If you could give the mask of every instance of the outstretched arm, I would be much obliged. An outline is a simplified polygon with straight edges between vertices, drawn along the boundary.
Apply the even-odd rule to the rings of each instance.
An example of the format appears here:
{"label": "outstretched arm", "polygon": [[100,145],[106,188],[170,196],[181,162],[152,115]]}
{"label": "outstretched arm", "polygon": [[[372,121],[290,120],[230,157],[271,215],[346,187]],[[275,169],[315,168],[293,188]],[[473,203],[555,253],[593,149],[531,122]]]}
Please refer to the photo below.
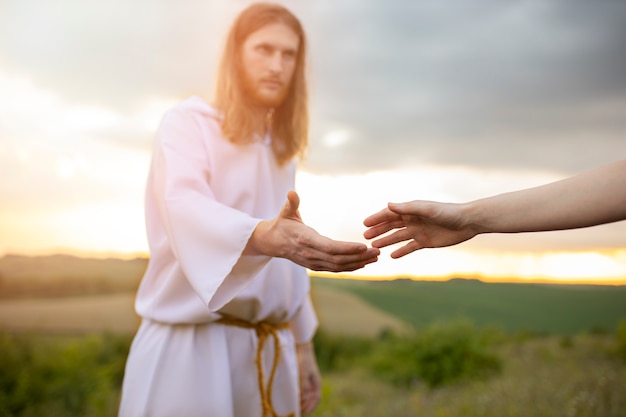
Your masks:
{"label": "outstretched arm", "polygon": [[372,242],[372,246],[379,248],[406,241],[408,243],[392,253],[392,257],[398,258],[419,249],[456,245],[482,233],[511,233],[571,229],[592,226],[626,219],[626,159],[597,168],[563,180],[537,187],[499,195],[462,204],[442,203],[418,200],[399,204],[389,203],[388,207],[365,219],[364,223],[368,228],[364,234],[367,239],[374,239],[390,231],[394,232]]}
{"label": "outstretched arm", "polygon": [[295,191],[289,191],[287,200],[280,213],[274,220],[260,221],[249,240],[244,253],[249,255],[260,254],[276,257],[286,258],[300,265],[312,270],[337,272],[358,270],[368,264],[376,261],[380,251],[375,248],[369,248],[362,243],[336,241],[321,235],[311,228],[303,223],[298,210],[300,199]]}

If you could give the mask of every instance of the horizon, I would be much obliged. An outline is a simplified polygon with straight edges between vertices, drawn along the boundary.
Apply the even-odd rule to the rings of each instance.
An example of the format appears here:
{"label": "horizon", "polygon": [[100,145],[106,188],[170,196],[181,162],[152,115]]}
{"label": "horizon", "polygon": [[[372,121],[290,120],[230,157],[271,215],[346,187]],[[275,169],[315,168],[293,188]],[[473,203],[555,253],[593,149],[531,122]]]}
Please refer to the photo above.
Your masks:
{"label": "horizon", "polygon": [[[477,274],[454,274],[434,276],[428,275],[399,274],[383,275],[371,275],[361,274],[357,271],[340,273],[306,270],[310,278],[320,278],[386,282],[406,280],[424,282],[445,282],[457,280],[470,281],[492,284],[533,284],[579,286],[602,286],[617,287],[626,286],[626,278],[619,280],[610,280],[594,277],[583,279],[570,280],[551,277],[532,277],[500,276],[485,276]],[[108,261],[149,261],[149,253],[124,254],[108,252],[104,253],[83,253],[55,251],[48,253],[29,254],[23,253],[8,253],[0,254],[0,262],[6,258],[71,258],[83,260]]]}

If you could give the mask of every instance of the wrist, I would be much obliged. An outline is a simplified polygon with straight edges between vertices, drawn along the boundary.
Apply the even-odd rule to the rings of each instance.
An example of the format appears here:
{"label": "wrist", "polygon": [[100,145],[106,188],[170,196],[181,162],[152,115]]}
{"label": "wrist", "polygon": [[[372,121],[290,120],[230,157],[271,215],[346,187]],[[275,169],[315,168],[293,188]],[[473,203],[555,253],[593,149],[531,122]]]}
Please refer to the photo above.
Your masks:
{"label": "wrist", "polygon": [[297,351],[301,353],[312,353],[314,352],[314,348],[312,340],[307,342],[295,343],[296,349]]}
{"label": "wrist", "polygon": [[257,225],[251,234],[243,253],[246,255],[269,255],[268,251],[267,238],[269,225],[269,221],[261,220]]}
{"label": "wrist", "polygon": [[476,200],[471,202],[461,204],[461,211],[462,215],[460,217],[461,223],[458,228],[468,230],[476,235],[490,232],[487,223],[488,218],[484,212],[484,207],[480,204],[480,200]]}

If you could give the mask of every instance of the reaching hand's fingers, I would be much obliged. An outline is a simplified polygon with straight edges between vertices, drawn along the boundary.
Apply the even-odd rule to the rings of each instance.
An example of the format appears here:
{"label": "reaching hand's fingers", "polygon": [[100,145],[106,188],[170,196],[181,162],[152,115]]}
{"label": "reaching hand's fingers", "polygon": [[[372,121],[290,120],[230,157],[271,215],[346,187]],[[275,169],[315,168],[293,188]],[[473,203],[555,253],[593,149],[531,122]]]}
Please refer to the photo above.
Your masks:
{"label": "reaching hand's fingers", "polygon": [[424,247],[417,242],[413,240],[391,253],[391,257],[395,259],[402,257],[415,251],[423,248]]}
{"label": "reaching hand's fingers", "polygon": [[400,215],[408,215],[424,217],[430,217],[432,214],[432,206],[431,202],[418,200],[414,200],[416,201],[412,201],[401,203],[388,203],[388,209],[393,213]]}
{"label": "reaching hand's fingers", "polygon": [[395,220],[399,218],[398,214],[391,211],[387,208],[386,208],[366,218],[362,223],[367,227],[372,227],[384,223]]}
{"label": "reaching hand's fingers", "polygon": [[388,223],[383,223],[375,226],[373,226],[366,230],[363,234],[364,238],[369,239],[367,240],[372,239],[384,234],[393,229],[393,227]]}
{"label": "reaching hand's fingers", "polygon": [[375,238],[394,229],[397,229],[406,227],[406,224],[401,217],[397,216],[396,218],[390,221],[384,223],[380,223],[373,226],[366,230],[363,235],[366,239],[370,239]]}
{"label": "reaching hand's fingers", "polygon": [[403,228],[387,236],[385,236],[372,242],[372,246],[376,248],[381,248],[412,239],[412,237],[407,230]]}

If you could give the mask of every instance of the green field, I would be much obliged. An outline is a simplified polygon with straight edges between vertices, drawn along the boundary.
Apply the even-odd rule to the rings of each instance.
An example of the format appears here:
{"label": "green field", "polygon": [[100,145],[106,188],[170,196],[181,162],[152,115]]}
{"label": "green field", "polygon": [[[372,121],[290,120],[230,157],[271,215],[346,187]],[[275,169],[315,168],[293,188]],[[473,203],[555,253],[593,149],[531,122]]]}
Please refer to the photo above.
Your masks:
{"label": "green field", "polygon": [[[488,283],[475,280],[454,279],[449,281],[415,281],[404,279],[389,281],[373,281],[312,277],[313,296],[318,305],[323,326],[332,331],[345,332],[354,331],[376,335],[382,326],[397,329],[403,321],[418,329],[434,322],[462,317],[468,318],[478,326],[495,325],[507,332],[523,332],[571,334],[592,330],[598,332],[615,330],[619,320],[626,317],[626,286],[533,284],[527,283]],[[0,260],[0,322],[11,327],[28,328],[34,322],[41,324],[62,321],[63,325],[52,324],[57,327],[70,326],[68,315],[80,316],[81,302],[93,307],[89,314],[100,316],[108,315],[107,311],[124,311],[128,319],[116,318],[120,322],[132,322],[128,328],[134,329],[136,321],[132,311],[132,302],[119,300],[133,296],[147,264],[147,259],[87,259],[63,255],[34,257],[7,255]],[[116,330],[108,326],[96,326],[95,330]],[[58,300],[45,303],[38,301],[44,298]],[[97,297],[88,302],[81,297]],[[99,323],[98,319],[90,318],[91,322]],[[117,300],[114,306],[110,300]]]}
{"label": "green field", "polygon": [[572,334],[587,331],[612,331],[620,320],[626,318],[626,286],[561,285],[509,283],[487,283],[474,280],[453,279],[445,282],[401,280],[387,281],[365,281],[314,277],[312,285],[349,292],[357,295],[372,305],[420,328],[433,322],[463,317],[468,318],[479,326],[494,325],[508,332],[526,331],[540,333]]}

